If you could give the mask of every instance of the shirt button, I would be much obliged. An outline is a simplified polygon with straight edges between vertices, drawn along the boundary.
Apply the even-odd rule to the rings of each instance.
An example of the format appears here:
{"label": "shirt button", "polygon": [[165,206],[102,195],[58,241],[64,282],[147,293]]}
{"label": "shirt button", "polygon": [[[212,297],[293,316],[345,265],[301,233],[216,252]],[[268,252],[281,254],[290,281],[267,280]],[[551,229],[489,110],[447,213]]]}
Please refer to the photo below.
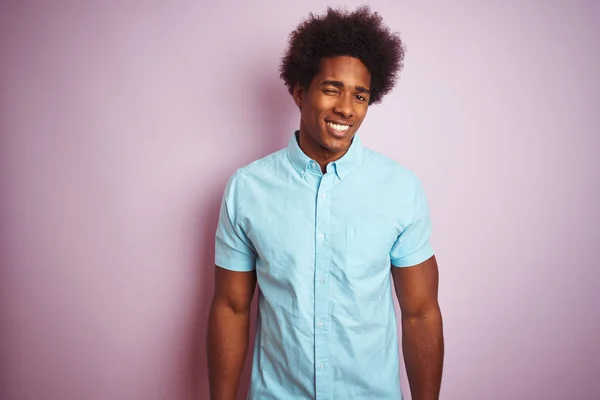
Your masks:
{"label": "shirt button", "polygon": [[324,240],[324,236],[325,238],[324,234],[319,234],[318,238],[320,239],[318,240]]}
{"label": "shirt button", "polygon": [[322,193],[318,196],[321,198],[325,198],[326,196],[326,194],[324,193]]}
{"label": "shirt button", "polygon": [[318,367],[319,370],[323,370],[324,369],[324,365],[323,364],[319,364]]}
{"label": "shirt button", "polygon": [[321,320],[318,324],[318,326],[322,328],[324,326],[324,322],[322,321]]}
{"label": "shirt button", "polygon": [[321,277],[320,279],[319,277],[319,283],[324,283],[325,281],[325,279]]}

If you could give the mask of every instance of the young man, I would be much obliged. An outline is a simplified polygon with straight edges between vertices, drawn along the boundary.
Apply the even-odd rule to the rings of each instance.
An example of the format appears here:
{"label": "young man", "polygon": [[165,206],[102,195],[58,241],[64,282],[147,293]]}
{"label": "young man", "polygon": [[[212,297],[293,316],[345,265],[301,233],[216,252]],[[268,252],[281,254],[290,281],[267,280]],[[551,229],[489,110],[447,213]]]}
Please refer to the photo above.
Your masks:
{"label": "young man", "polygon": [[258,319],[249,400],[325,399],[402,399],[398,370],[398,341],[391,283],[392,277],[401,309],[403,351],[413,400],[426,400],[439,398],[443,355],[442,319],[437,299],[438,267],[429,241],[431,228],[427,202],[421,184],[414,174],[393,161],[363,147],[357,133],[370,105],[378,102],[392,89],[405,54],[399,37],[382,24],[381,17],[364,6],[351,13],[329,9],[325,15],[308,17],[290,36],[290,46],[281,64],[281,75],[300,111],[300,129],[291,137],[288,147],[238,170],[229,181],[224,194],[216,238],[216,281],[208,328],[208,345],[211,400],[234,400],[248,347],[251,300],[258,282]]}

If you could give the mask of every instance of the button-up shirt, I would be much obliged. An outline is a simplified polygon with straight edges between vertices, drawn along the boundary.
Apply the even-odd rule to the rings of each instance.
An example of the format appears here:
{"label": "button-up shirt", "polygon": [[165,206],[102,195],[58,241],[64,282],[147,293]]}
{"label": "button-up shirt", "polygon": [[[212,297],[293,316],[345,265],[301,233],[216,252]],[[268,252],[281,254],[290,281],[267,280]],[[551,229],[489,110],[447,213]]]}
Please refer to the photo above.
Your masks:
{"label": "button-up shirt", "polygon": [[433,256],[430,240],[431,227],[427,202],[422,186],[414,173],[386,157],[364,147],[356,135],[346,155],[326,166],[326,173],[299,148],[296,134],[290,140],[288,147],[240,169],[230,178],[223,197],[216,237],[215,265],[234,271],[256,271],[258,287],[258,311],[251,383],[248,400],[327,399],[401,399],[396,315],[393,306],[391,268],[413,266]]}

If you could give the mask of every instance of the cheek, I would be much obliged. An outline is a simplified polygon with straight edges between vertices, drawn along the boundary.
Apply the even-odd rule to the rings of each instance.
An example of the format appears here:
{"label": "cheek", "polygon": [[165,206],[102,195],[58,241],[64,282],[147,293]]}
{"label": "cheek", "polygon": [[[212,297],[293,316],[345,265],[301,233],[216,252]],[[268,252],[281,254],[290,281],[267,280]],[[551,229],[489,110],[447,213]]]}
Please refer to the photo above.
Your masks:
{"label": "cheek", "polygon": [[325,114],[326,114],[326,110],[325,109],[321,103],[317,103],[319,104],[313,104],[312,107],[313,107],[312,118],[315,124],[321,124],[322,121]]}
{"label": "cheek", "polygon": [[358,116],[361,123],[363,121],[367,114],[368,109],[366,108],[358,111]]}

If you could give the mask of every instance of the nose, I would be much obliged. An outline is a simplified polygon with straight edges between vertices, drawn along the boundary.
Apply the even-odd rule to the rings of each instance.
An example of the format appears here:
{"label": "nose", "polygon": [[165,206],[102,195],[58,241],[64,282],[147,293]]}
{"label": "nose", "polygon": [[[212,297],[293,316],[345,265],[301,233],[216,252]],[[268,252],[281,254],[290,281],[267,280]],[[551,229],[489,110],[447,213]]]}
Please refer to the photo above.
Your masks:
{"label": "nose", "polygon": [[333,109],[334,112],[346,118],[351,118],[354,114],[354,105],[352,99],[352,93],[344,93],[338,97],[337,101]]}

